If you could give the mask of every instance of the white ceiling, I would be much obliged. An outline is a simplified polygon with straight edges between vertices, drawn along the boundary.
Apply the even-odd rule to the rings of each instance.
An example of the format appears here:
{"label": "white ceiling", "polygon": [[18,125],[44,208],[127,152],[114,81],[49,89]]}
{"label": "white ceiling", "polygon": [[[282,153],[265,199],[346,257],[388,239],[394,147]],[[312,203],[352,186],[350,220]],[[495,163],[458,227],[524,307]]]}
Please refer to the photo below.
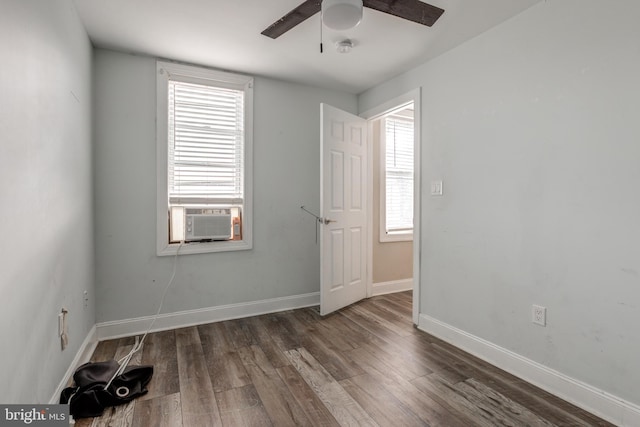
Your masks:
{"label": "white ceiling", "polygon": [[[260,75],[353,93],[359,93],[453,48],[542,0],[428,0],[431,4],[445,9],[445,13],[431,28],[366,8],[362,22],[354,29],[342,33],[323,28],[324,53],[320,54],[320,14],[315,15],[275,40],[260,34],[265,28],[300,4],[303,0],[73,0],[94,46],[170,59],[256,75]],[[350,54],[337,54],[334,43],[346,38],[353,39],[355,46]]]}

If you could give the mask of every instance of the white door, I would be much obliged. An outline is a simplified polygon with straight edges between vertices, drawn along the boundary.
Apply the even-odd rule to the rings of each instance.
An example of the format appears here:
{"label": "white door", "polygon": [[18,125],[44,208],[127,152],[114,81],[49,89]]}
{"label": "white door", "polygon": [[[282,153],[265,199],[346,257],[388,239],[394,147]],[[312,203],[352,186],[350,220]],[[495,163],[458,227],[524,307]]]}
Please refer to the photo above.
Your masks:
{"label": "white door", "polygon": [[321,104],[321,240],[321,300],[320,309],[321,315],[325,315],[362,299],[366,296],[367,228],[366,196],[367,183],[366,179],[367,163],[367,125],[364,119],[325,104]]}

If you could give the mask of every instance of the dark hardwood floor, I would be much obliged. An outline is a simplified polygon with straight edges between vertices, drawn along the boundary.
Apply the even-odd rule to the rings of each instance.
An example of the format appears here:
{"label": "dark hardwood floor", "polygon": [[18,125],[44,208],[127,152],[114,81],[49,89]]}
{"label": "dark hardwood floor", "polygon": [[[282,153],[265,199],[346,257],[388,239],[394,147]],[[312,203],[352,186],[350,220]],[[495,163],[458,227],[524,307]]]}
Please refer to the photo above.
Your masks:
{"label": "dark hardwood floor", "polygon": [[[151,334],[130,364],[152,364],[155,372],[147,394],[126,405],[108,409],[101,418],[77,420],[76,426],[294,426],[529,426],[606,426],[610,424],[450,345],[413,327],[411,320],[411,294],[407,292],[370,298],[322,319],[313,308],[302,309]],[[92,361],[106,360],[126,354],[133,344],[133,337],[100,342],[93,356]]]}

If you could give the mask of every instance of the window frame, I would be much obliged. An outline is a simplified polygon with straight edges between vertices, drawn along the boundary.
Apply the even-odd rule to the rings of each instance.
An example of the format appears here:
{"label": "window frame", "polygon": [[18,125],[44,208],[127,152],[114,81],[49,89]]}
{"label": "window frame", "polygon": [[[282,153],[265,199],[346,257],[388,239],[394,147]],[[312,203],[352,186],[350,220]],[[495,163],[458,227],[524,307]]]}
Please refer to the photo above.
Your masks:
{"label": "window frame", "polygon": [[[253,245],[252,233],[253,215],[253,91],[254,77],[195,66],[162,61],[156,61],[156,85],[157,105],[156,118],[157,187],[157,216],[156,239],[158,256],[169,256],[177,253],[181,255],[246,250],[252,249]],[[244,180],[242,214],[242,240],[234,240],[203,242],[169,243],[169,220],[168,167],[168,84],[169,80],[240,90],[244,91]]]}
{"label": "window frame", "polygon": [[[403,230],[387,232],[386,215],[387,211],[386,194],[386,148],[387,144],[386,129],[386,122],[388,117],[393,115],[396,111],[403,110],[414,102],[407,104],[395,109],[384,116],[379,120],[380,126],[379,137],[380,153],[380,180],[379,184],[380,188],[380,209],[379,232],[379,241],[383,243],[392,242],[412,241],[415,227],[415,217],[414,220],[414,227],[409,230]],[[415,172],[415,146],[414,148],[414,158],[413,165],[414,169],[413,173],[414,183],[411,194],[415,201],[414,192],[416,175]],[[416,129],[415,124],[415,112],[414,110],[413,122],[414,126],[413,130],[414,134],[411,143],[414,146]],[[412,214],[415,216],[415,206]]]}

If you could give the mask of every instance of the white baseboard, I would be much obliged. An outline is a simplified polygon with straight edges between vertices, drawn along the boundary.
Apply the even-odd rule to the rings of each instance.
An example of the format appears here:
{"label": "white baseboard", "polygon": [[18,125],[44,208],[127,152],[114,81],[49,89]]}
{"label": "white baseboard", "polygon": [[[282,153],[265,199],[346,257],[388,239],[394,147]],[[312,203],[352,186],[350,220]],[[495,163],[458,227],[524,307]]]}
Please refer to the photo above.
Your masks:
{"label": "white baseboard", "polygon": [[91,356],[95,350],[98,341],[96,331],[96,325],[94,325],[87,335],[62,379],[50,400],[48,404],[57,404],[59,401],[60,395],[63,389],[67,387],[68,382],[77,368],[79,366],[89,361]]}
{"label": "white baseboard", "polygon": [[504,348],[426,315],[421,313],[418,328],[486,361],[510,373],[606,420],[620,426],[640,426],[640,406],[624,400],[545,366]]}
{"label": "white baseboard", "polygon": [[[159,315],[155,322],[151,331],[153,332],[240,318],[317,305],[321,302],[319,292],[243,303],[211,307]],[[135,335],[144,333],[152,322],[154,316],[146,316],[137,318],[98,323],[96,327],[98,340],[110,339]]]}
{"label": "white baseboard", "polygon": [[411,278],[399,280],[386,282],[372,283],[372,291],[371,296],[383,295],[386,294],[405,291],[413,289],[413,279]]}

